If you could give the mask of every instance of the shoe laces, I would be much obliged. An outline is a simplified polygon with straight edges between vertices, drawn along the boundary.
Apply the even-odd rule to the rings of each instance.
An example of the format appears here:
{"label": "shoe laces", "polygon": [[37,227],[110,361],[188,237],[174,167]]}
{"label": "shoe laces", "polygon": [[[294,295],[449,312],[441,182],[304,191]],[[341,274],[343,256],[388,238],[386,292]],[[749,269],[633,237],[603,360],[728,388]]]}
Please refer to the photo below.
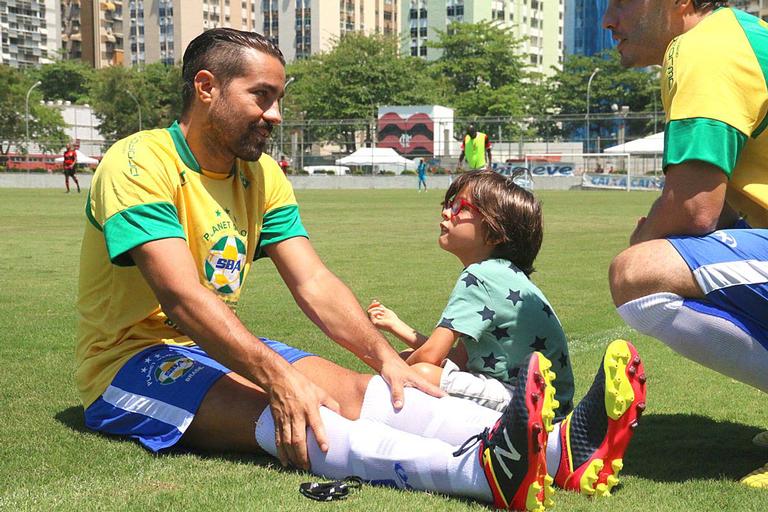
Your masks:
{"label": "shoe laces", "polygon": [[465,453],[476,444],[481,441],[484,445],[488,443],[490,430],[489,428],[485,428],[483,431],[471,437],[464,442],[452,455],[455,457],[457,457]]}

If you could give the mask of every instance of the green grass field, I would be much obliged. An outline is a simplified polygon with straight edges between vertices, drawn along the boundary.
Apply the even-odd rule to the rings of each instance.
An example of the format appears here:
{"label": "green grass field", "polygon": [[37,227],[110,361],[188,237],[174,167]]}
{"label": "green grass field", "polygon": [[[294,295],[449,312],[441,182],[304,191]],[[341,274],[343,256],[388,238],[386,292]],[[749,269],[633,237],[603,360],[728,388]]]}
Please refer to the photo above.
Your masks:
{"label": "green grass field", "polygon": [[[136,444],[91,433],[84,428],[81,408],[73,382],[76,314],[74,308],[85,195],[65,194],[60,190],[0,190],[0,236],[5,244],[0,254],[0,436],[0,510],[306,510],[405,511],[482,510],[486,507],[454,498],[368,487],[344,502],[320,505],[299,495],[298,484],[313,478],[307,474],[281,469],[264,457],[189,454],[151,455]],[[545,238],[534,278],[558,312],[570,340],[578,400],[590,384],[606,343],[620,336],[634,341],[643,357],[649,377],[648,408],[626,457],[621,486],[610,499],[596,501],[565,492],[555,494],[555,510],[594,511],[768,511],[768,492],[742,488],[737,479],[768,461],[768,451],[753,447],[750,439],[766,425],[764,394],[686,361],[657,341],[641,336],[623,324],[611,305],[606,276],[609,262],[625,245],[636,218],[647,210],[654,194],[615,192],[544,192]],[[298,191],[304,222],[320,255],[365,304],[377,297],[417,328],[428,332],[437,320],[460,269],[458,261],[437,247],[439,191]],[[319,353],[343,365],[366,370],[353,356],[331,343],[301,315],[270,262],[263,260],[254,265],[239,311],[242,319],[253,331]]]}

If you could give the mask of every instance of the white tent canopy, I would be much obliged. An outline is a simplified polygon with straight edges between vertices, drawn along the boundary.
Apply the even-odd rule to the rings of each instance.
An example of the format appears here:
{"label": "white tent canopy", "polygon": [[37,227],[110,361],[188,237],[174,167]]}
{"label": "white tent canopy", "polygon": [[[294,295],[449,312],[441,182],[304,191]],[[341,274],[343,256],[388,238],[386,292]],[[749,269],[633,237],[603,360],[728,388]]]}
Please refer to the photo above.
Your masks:
{"label": "white tent canopy", "polygon": [[362,148],[347,156],[336,160],[336,164],[348,166],[373,166],[375,170],[392,171],[399,173],[406,169],[413,170],[417,169],[417,164],[413,161],[403,157],[391,148],[367,148]]}
{"label": "white tent canopy", "polygon": [[[99,164],[99,160],[88,156],[83,153],[79,150],[75,150],[76,154],[76,164],[95,165]],[[63,156],[55,159],[55,162],[59,163],[63,163],[64,159]]]}
{"label": "white tent canopy", "polygon": [[659,132],[640,139],[638,139],[604,149],[604,153],[627,153],[633,155],[659,155],[663,154],[664,148],[664,132]]}

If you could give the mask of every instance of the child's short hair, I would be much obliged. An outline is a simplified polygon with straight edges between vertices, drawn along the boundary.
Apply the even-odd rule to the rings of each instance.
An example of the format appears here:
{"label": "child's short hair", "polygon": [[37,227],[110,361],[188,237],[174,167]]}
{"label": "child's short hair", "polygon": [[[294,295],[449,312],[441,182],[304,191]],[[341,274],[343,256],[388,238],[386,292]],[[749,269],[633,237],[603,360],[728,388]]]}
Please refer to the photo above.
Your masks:
{"label": "child's short hair", "polygon": [[449,187],[445,196],[445,202],[450,201],[466,187],[469,200],[482,214],[486,240],[496,245],[492,256],[509,260],[527,275],[534,272],[533,263],[541,247],[543,236],[541,205],[531,192],[514,183],[513,177],[508,177],[488,169],[460,174]]}

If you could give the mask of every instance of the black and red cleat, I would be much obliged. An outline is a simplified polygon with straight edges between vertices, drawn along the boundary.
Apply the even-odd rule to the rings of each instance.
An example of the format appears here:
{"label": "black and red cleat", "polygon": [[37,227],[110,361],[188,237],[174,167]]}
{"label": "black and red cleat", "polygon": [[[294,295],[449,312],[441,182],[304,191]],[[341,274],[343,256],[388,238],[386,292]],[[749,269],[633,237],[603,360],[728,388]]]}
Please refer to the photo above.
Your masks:
{"label": "black and red cleat", "polygon": [[551,497],[554,491],[551,477],[547,475],[546,460],[546,447],[548,434],[553,429],[554,410],[559,404],[554,398],[555,390],[552,384],[555,378],[550,361],[540,353],[534,352],[527,357],[520,371],[511,401],[489,434],[481,439],[479,454],[494,500],[494,506],[498,508],[542,512],[553,505]]}
{"label": "black and red cleat", "polygon": [[618,474],[623,467],[623,457],[642,413],[646,407],[646,377],[643,365],[636,349],[629,341],[615,340],[609,344],[592,386],[584,398],[560,425],[561,456],[559,465],[554,481],[561,488],[596,496],[609,496],[612,488],[618,484]]}

